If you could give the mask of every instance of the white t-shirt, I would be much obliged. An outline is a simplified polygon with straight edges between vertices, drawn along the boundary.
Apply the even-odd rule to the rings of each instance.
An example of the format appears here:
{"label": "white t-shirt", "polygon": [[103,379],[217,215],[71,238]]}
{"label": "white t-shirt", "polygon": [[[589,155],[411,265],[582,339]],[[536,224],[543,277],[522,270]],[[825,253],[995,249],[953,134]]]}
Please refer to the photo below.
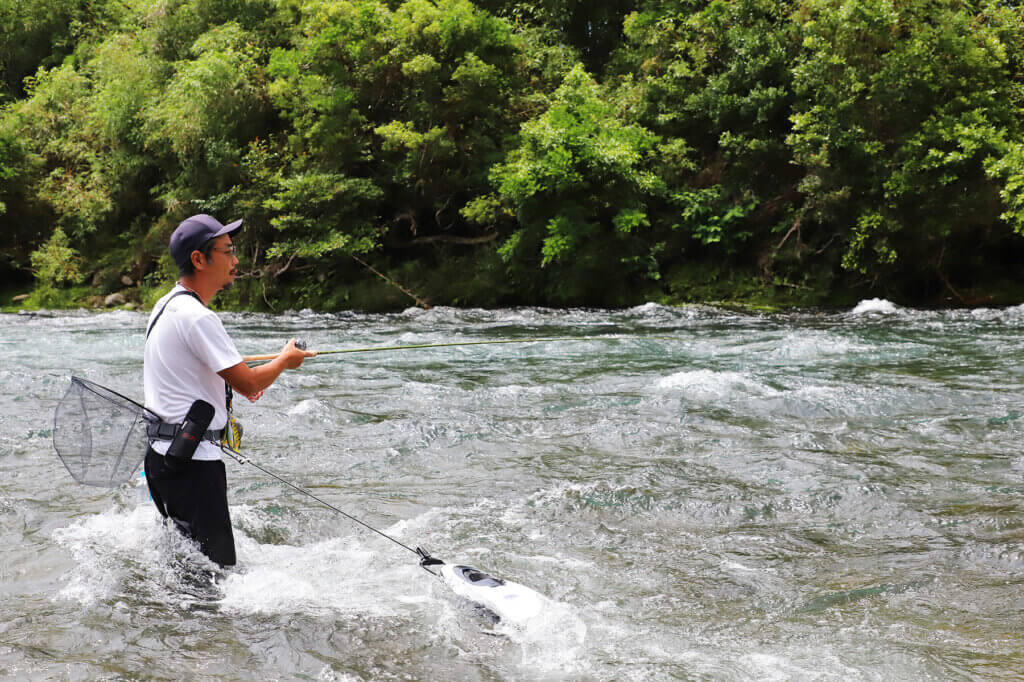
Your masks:
{"label": "white t-shirt", "polygon": [[[167,305],[145,343],[144,362],[144,391],[146,407],[169,423],[181,423],[195,400],[202,399],[214,406],[216,413],[208,429],[222,429],[227,420],[224,380],[216,373],[242,362],[242,358],[217,315],[191,295],[180,295],[166,303],[174,293],[187,290],[179,283],[154,306],[147,325],[148,330],[156,315]],[[198,460],[220,460],[222,453],[216,444],[203,440],[192,457]],[[170,440],[155,440],[151,447],[163,455],[170,444]]]}

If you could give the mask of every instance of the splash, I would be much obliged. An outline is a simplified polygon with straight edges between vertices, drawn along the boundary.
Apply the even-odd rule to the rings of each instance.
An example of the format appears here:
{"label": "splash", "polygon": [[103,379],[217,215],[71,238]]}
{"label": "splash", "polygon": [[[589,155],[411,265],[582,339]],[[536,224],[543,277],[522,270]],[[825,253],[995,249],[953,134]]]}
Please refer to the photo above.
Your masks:
{"label": "splash", "polygon": [[211,589],[212,583],[209,579],[217,570],[193,543],[163,523],[154,508],[146,503],[129,509],[113,508],[98,514],[85,517],[53,532],[54,541],[69,551],[73,559],[73,567],[63,575],[65,584],[56,597],[90,605],[113,598],[133,601],[159,593],[172,606],[181,606],[199,600],[208,600],[214,593]]}
{"label": "splash", "polygon": [[743,373],[727,371],[723,372],[702,369],[679,372],[659,379],[656,384],[657,389],[663,391],[680,391],[689,397],[695,399],[712,400],[741,395],[753,395],[764,396],[776,394],[778,391],[762,383]]}
{"label": "splash", "polygon": [[219,605],[227,612],[254,614],[331,613],[335,616],[358,615],[382,618],[397,615],[403,611],[403,603],[413,603],[423,591],[415,586],[421,572],[415,564],[388,561],[379,553],[363,547],[353,540],[336,538],[305,545],[283,545],[261,544],[246,536],[236,538],[239,555],[239,569],[221,581],[224,596]]}
{"label": "splash", "polygon": [[874,298],[860,301],[851,312],[852,315],[877,314],[891,314],[898,312],[898,307],[890,301],[884,299]]}

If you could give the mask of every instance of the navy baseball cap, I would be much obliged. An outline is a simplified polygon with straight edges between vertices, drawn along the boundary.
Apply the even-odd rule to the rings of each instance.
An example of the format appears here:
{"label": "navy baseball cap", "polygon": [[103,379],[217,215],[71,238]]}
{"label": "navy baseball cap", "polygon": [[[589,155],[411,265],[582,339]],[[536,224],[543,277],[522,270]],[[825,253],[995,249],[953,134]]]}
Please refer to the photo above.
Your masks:
{"label": "navy baseball cap", "polygon": [[181,222],[171,236],[169,246],[171,255],[176,264],[181,267],[189,261],[192,252],[200,249],[209,240],[239,230],[243,221],[240,219],[225,226],[212,216],[204,214],[199,214],[188,218]]}

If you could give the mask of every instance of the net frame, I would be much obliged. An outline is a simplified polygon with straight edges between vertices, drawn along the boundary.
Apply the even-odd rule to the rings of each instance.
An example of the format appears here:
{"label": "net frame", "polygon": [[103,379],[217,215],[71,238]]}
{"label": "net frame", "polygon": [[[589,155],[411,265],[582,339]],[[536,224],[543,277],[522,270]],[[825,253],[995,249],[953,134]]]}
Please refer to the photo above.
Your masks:
{"label": "net frame", "polygon": [[132,478],[144,458],[148,441],[146,426],[151,421],[159,421],[159,417],[139,403],[115,391],[80,377],[71,376],[71,385],[57,406],[54,415],[53,443],[59,457],[76,482],[91,486],[111,488],[119,486]]}

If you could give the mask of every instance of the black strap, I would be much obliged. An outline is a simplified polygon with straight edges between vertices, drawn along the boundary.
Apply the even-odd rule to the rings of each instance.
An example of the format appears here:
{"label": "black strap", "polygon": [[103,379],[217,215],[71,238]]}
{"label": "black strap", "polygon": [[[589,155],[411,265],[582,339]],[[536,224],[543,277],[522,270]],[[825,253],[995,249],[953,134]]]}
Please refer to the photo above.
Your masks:
{"label": "black strap", "polygon": [[[181,426],[162,422],[151,422],[147,427],[147,433],[150,438],[171,439],[175,436]],[[147,340],[155,325],[165,311],[170,302],[175,298],[182,295],[190,295],[206,307],[198,294],[188,289],[184,289],[175,292],[169,297],[148,327],[146,334]],[[230,418],[232,411],[232,404],[233,392],[230,385],[225,380],[225,392],[226,410]],[[219,442],[225,429],[218,430],[208,430],[204,435],[205,439]]]}
{"label": "black strap", "polygon": [[[181,428],[181,424],[173,424],[161,421],[152,421],[147,424],[147,434],[150,439],[163,440],[173,440],[177,433]],[[204,434],[204,439],[215,442],[219,442],[223,435],[225,428],[207,430]]]}
{"label": "black strap", "polygon": [[[147,330],[146,337],[147,339],[156,323],[162,315],[171,301],[176,297],[182,295],[191,295],[202,304],[203,303],[199,295],[192,291],[187,289],[183,289],[172,294],[167,300],[164,305],[154,319]],[[229,415],[232,413],[233,403],[233,391],[229,383],[225,381],[225,399],[226,409]]]}
{"label": "black strap", "polygon": [[147,339],[155,325],[164,312],[171,301],[175,298],[182,295],[189,295],[193,297],[202,304],[202,301],[198,294],[188,289],[183,289],[183,290],[175,292],[168,298],[164,305],[155,317],[147,330],[146,335]]}
{"label": "black strap", "polygon": [[230,384],[225,380],[225,398],[226,410],[228,414],[229,418],[229,423],[232,413],[233,415],[233,390]]}

